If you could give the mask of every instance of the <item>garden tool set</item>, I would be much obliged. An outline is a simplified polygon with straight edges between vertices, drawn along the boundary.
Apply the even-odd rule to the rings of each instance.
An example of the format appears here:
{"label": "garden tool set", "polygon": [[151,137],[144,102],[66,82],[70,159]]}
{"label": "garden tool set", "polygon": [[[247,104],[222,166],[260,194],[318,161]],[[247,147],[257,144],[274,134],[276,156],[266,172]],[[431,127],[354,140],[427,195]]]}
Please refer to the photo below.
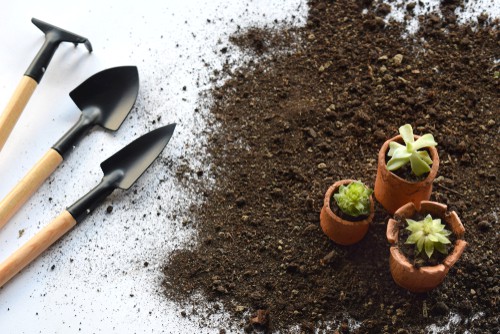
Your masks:
{"label": "garden tool set", "polygon": [[94,126],[98,125],[112,131],[117,130],[132,108],[135,102],[138,93],[139,85],[138,73],[136,67],[131,66],[107,69],[94,75],[82,83],[69,94],[73,101],[82,111],[80,118],[70,130],[50,149],[17,185],[11,191],[0,203],[0,229],[4,226],[7,222],[55,170],[62,162],[65,157],[72,151],[78,140]]}
{"label": "garden tool set", "polygon": [[[68,94],[81,111],[80,118],[47,152],[0,203],[0,230],[55,170],[75,147],[78,140],[96,125],[112,131],[117,130],[131,110],[137,98],[139,87],[138,72],[136,66],[123,66],[104,70],[90,77]],[[160,154],[169,141],[175,129],[175,124],[171,124],[152,131],[138,138],[102,163],[101,168],[104,174],[101,182],[87,194],[65,210],[21,247],[0,264],[0,288],[8,281],[90,213],[99,204],[117,188],[128,190]],[[84,43],[88,50],[92,51],[91,44],[87,39],[33,18],[32,22],[45,33],[46,41],[25,74],[4,112],[0,117],[0,151],[31,95],[42,77],[56,49],[61,42]]]}

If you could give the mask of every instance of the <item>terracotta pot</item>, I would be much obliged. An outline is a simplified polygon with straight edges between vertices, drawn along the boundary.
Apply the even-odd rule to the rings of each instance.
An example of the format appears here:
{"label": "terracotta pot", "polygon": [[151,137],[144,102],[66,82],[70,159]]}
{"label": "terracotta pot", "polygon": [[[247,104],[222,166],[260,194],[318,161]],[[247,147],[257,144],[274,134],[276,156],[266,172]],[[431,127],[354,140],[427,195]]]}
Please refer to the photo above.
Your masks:
{"label": "terracotta pot", "polygon": [[[418,207],[420,202],[429,199],[432,191],[432,183],[436,176],[439,166],[439,157],[436,147],[428,147],[433,164],[431,166],[431,170],[425,179],[419,182],[410,182],[403,179],[388,170],[385,161],[390,142],[395,141],[403,143],[402,137],[399,135],[385,142],[379,152],[378,159],[377,173],[374,190],[374,195],[377,200],[388,212],[392,214],[400,207],[407,203],[412,202]],[[414,135],[415,139],[421,137]]]}
{"label": "terracotta pot", "polygon": [[441,284],[450,269],[460,257],[468,243],[463,238],[465,230],[458,216],[455,211],[447,212],[447,206],[440,203],[428,201],[422,201],[418,210],[412,201],[403,206],[395,212],[394,216],[398,219],[412,218],[418,212],[425,215],[430,213],[433,218],[441,218],[443,221],[457,238],[452,253],[447,256],[441,264],[434,266],[429,266],[417,268],[413,266],[399,249],[397,245],[399,234],[399,229],[398,222],[393,219],[389,219],[386,235],[389,242],[392,246],[390,248],[390,271],[395,282],[400,286],[412,292],[420,293],[432,290]]}
{"label": "terracotta pot", "polygon": [[325,195],[324,200],[324,204],[320,214],[320,224],[323,231],[331,240],[341,245],[351,245],[360,241],[366,234],[374,215],[374,205],[373,196],[370,196],[370,213],[367,219],[359,221],[354,221],[354,222],[343,219],[334,214],[330,207],[330,200],[333,195],[341,185],[346,185],[356,181],[354,180],[341,180],[330,186]]}

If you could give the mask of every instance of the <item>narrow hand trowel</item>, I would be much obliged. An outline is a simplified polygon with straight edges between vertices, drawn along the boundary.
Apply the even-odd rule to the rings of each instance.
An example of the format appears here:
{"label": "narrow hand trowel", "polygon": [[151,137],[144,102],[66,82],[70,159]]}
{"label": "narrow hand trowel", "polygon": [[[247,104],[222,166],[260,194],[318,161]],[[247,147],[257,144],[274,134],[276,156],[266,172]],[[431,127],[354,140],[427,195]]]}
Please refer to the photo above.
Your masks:
{"label": "narrow hand trowel", "polygon": [[175,124],[171,124],[152,131],[135,140],[100,164],[104,174],[100,183],[92,190],[64,211],[48,225],[41,230],[37,234],[0,264],[0,287],[2,286],[72,228],[90,214],[92,210],[117,188],[129,189],[132,185],[152,163],[162,151],[169,141],[175,129]]}
{"label": "narrow hand trowel", "polygon": [[34,18],[32,18],[32,23],[36,25],[45,35],[45,41],[40,50],[28,68],[13,94],[7,106],[0,116],[0,151],[1,151],[7,139],[37,86],[40,82],[56,50],[61,42],[70,42],[76,45],[83,42],[89,52],[92,52],[92,47],[87,38],[75,34]]}
{"label": "narrow hand trowel", "polygon": [[107,69],[96,74],[87,79],[69,94],[72,99],[82,112],[80,118],[70,130],[52,147],[8,194],[0,203],[0,229],[4,226],[8,221],[55,170],[73,149],[79,139],[92,128],[97,125],[109,130],[114,131],[118,129],[132,108],[137,98],[139,86],[138,72],[136,66],[124,66]]}

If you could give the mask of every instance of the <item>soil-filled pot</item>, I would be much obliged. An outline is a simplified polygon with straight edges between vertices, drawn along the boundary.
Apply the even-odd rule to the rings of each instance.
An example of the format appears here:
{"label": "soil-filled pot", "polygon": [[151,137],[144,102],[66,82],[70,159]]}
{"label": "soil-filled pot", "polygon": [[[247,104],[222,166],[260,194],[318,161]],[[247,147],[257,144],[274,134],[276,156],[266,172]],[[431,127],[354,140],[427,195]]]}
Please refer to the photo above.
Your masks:
{"label": "soil-filled pot", "polygon": [[[397,210],[394,215],[395,219],[389,219],[386,235],[389,242],[392,246],[390,248],[390,271],[395,282],[400,286],[412,292],[420,293],[432,290],[441,284],[450,269],[460,257],[464,250],[467,244],[463,239],[465,230],[458,216],[455,211],[447,212],[447,206],[440,203],[429,201],[421,201],[419,210],[412,202],[408,203]],[[402,243],[403,240],[399,241],[399,231],[400,227],[397,220],[404,221],[408,218],[414,217],[418,213],[425,215],[429,214],[434,218],[440,218],[441,220],[454,235],[456,239],[452,252],[440,264],[433,266],[426,266],[417,268],[410,263],[406,256],[402,253],[398,247],[398,241]]]}
{"label": "soil-filled pot", "polygon": [[341,245],[351,245],[360,241],[366,234],[374,215],[374,203],[372,194],[370,197],[370,213],[367,218],[357,221],[351,221],[343,219],[333,212],[330,206],[331,199],[341,185],[348,185],[356,180],[341,180],[330,186],[325,195],[324,200],[324,204],[320,214],[320,225],[325,234],[333,241]]}
{"label": "soil-filled pot", "polygon": [[[374,190],[374,195],[377,200],[388,212],[392,214],[400,207],[407,203],[412,202],[418,207],[420,202],[429,199],[432,191],[432,184],[437,174],[439,166],[439,158],[438,153],[435,147],[428,147],[429,154],[433,162],[430,171],[425,179],[419,182],[411,182],[403,179],[393,173],[387,169],[386,158],[390,142],[394,141],[404,143],[400,134],[384,143],[378,154],[378,161],[377,172]],[[417,140],[420,136],[414,135]]]}

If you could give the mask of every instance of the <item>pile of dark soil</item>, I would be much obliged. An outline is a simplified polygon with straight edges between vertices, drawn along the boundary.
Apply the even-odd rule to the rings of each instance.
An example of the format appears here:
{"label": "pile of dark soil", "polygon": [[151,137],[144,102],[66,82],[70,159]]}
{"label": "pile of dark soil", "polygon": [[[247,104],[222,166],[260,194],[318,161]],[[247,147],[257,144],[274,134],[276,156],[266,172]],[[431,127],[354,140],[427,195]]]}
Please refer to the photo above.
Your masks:
{"label": "pile of dark soil", "polygon": [[[203,206],[193,209],[200,242],[193,249],[177,251],[166,261],[164,286],[166,294],[181,303],[189,301],[192,294],[201,293],[209,300],[221,303],[236,321],[247,319],[244,329],[288,332],[295,327],[306,333],[323,328],[330,322],[333,329],[342,333],[423,333],[428,325],[444,326],[443,332],[499,333],[500,327],[498,318],[500,298],[498,242],[499,164],[498,140],[500,83],[498,58],[500,54],[498,24],[484,16],[475,27],[458,25],[452,9],[459,1],[443,1],[443,17],[432,14],[420,18],[422,29],[414,36],[403,39],[404,25],[382,19],[392,8],[372,1],[310,1],[310,12],[306,27],[282,32],[284,42],[280,43],[266,31],[253,30],[247,35],[238,35],[232,41],[262,59],[226,74],[231,78],[211,95],[216,99],[211,111],[221,129],[210,135],[208,149],[212,159],[212,170],[178,174],[186,186],[197,187],[205,199]],[[397,134],[398,126],[411,123],[416,134],[432,133],[437,141],[441,162],[432,198],[457,211],[466,229],[467,250],[440,287],[426,294],[412,294],[396,286],[391,277],[388,264],[389,248],[384,234],[388,216],[379,205],[373,223],[365,239],[349,248],[336,245],[323,234],[319,226],[319,215],[325,191],[336,179],[355,178],[373,186],[376,173],[376,158],[383,141]],[[216,186],[199,181],[202,174],[214,176]],[[413,3],[406,7],[409,18],[413,15]],[[290,36],[295,36],[294,50],[290,51]]]}

